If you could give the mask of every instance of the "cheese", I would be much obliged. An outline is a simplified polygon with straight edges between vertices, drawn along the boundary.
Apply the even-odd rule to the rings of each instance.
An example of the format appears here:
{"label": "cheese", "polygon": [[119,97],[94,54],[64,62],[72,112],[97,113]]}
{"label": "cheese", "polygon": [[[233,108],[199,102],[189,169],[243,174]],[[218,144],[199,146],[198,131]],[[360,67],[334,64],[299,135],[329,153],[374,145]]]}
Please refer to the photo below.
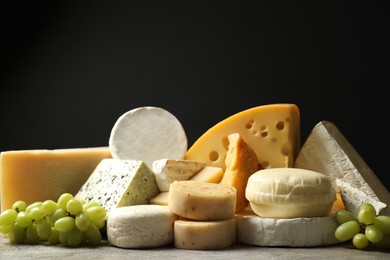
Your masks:
{"label": "cheese", "polygon": [[[320,172],[329,176],[334,183],[346,183],[346,185],[336,185],[341,193],[343,201],[347,210],[355,211],[359,207],[361,203],[370,201],[375,204],[377,213],[388,215],[390,214],[390,210],[388,206],[390,203],[390,193],[350,143],[334,124],[328,121],[320,121],[312,130],[297,157],[294,167],[303,168]],[[362,191],[366,195],[358,196]]]}
{"label": "cheese", "polygon": [[109,212],[113,209],[119,207],[142,204],[149,204],[151,198],[157,195],[159,192],[153,172],[150,169],[143,161],[133,160],[123,160],[110,158],[102,160],[75,196],[78,199],[89,201],[94,201],[98,202]]}
{"label": "cheese", "polygon": [[1,152],[0,156],[1,202],[1,211],[11,208],[13,203],[18,200],[23,200],[28,203],[50,199],[56,201],[62,193],[69,192],[75,194],[85,182],[102,159],[111,157],[110,152],[108,147],[95,147],[93,148],[75,148],[69,149],[39,150],[29,150],[7,151]]}
{"label": "cheese", "polygon": [[168,197],[168,206],[173,213],[185,218],[197,220],[222,220],[234,217],[236,201],[236,192],[235,188],[227,185],[203,182],[189,181],[177,181],[171,184]]}
{"label": "cheese", "polygon": [[153,162],[152,166],[153,171],[155,175],[156,181],[160,191],[169,191],[169,187],[172,182],[177,181],[187,180],[193,176],[198,172],[205,166],[205,162],[200,162],[188,160],[159,159]]}
{"label": "cheese", "polygon": [[204,182],[215,183],[219,183],[221,180],[223,176],[224,172],[222,168],[218,167],[208,166],[206,166],[203,168],[196,174],[192,177],[191,176],[190,180],[195,181]]}
{"label": "cheese", "polygon": [[115,123],[111,131],[109,139],[109,145],[111,152],[113,158],[120,159],[131,159],[144,161],[151,169],[153,161],[165,158],[176,159],[183,159],[184,155],[187,150],[187,138],[184,130],[178,119],[167,110],[157,107],[148,106],[135,108],[121,115]]}
{"label": "cheese", "polygon": [[249,177],[245,194],[250,203],[252,210],[261,217],[276,218],[316,217],[324,216],[330,212],[336,199],[336,194],[329,177],[323,174],[309,170],[294,168],[274,168],[268,169],[260,170],[253,174]]}
{"label": "cheese", "polygon": [[174,224],[174,244],[176,248],[194,250],[214,250],[227,248],[233,246],[236,240],[236,222],[234,217],[229,219],[220,221],[198,221],[180,220],[176,220]]}
{"label": "cheese", "polygon": [[107,238],[111,245],[122,248],[153,248],[172,245],[174,240],[174,221],[178,218],[168,208],[167,206],[153,205],[138,205],[134,206],[127,206],[113,209],[108,215],[107,220]]}
{"label": "cheese", "polygon": [[168,199],[169,193],[168,191],[166,192],[162,192],[158,194],[154,197],[150,199],[150,204],[163,205],[167,206],[168,204]]}
{"label": "cheese", "polygon": [[228,134],[229,145],[227,155],[225,161],[226,168],[222,179],[221,184],[229,185],[235,187],[237,192],[236,207],[236,212],[237,212],[248,206],[248,201],[245,196],[245,192],[248,180],[251,174],[252,174],[258,170],[258,160],[256,154],[246,143],[238,133]]}
{"label": "cheese", "polygon": [[247,143],[255,151],[262,168],[292,167],[296,156],[300,148],[300,115],[298,107],[293,104],[270,104],[256,107],[242,111],[225,119],[214,126],[204,133],[188,150],[185,155],[185,159],[200,161],[204,161],[210,166],[220,167],[225,169],[225,159],[228,148],[228,141],[227,136],[232,133],[239,133]]}
{"label": "cheese", "polygon": [[298,218],[276,219],[278,218],[263,218],[256,215],[249,207],[236,214],[237,230],[237,242],[242,244],[254,246],[297,247],[311,247],[333,245],[340,243],[334,236],[335,231],[338,225],[333,211],[326,216],[322,217]]}

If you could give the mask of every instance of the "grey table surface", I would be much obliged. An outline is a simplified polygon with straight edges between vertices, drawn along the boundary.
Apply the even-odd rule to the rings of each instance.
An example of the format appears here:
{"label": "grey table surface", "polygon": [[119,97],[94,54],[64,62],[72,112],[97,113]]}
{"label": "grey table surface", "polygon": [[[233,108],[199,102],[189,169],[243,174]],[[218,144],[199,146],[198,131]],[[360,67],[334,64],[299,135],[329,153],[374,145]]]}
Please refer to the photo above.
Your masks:
{"label": "grey table surface", "polygon": [[174,259],[255,259],[279,260],[284,259],[350,259],[356,260],[385,259],[390,259],[390,251],[379,250],[371,248],[367,250],[360,250],[353,248],[349,242],[333,246],[304,248],[274,247],[266,247],[239,245],[229,248],[221,250],[204,251],[196,250],[185,250],[168,247],[149,249],[124,249],[111,246],[107,241],[103,241],[102,245],[98,247],[88,247],[70,248],[57,245],[56,246],[43,244],[31,245],[16,245],[9,242],[7,238],[0,236],[0,259],[66,259],[70,258],[77,259]]}

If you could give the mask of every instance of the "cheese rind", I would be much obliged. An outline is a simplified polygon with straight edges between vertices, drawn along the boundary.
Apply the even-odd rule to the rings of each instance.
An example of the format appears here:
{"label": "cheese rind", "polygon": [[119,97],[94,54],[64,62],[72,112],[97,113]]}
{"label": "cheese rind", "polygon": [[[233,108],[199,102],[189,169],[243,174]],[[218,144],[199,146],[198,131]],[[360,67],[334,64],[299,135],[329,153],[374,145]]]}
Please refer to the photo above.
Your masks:
{"label": "cheese rind", "polygon": [[273,168],[260,170],[253,174],[249,177],[245,195],[249,201],[251,207],[255,213],[262,217],[279,218],[310,217],[317,217],[327,215],[331,210],[333,205],[336,200],[336,193],[328,176],[314,171],[304,169],[292,168]]}
{"label": "cheese rind", "polygon": [[29,204],[36,201],[43,201],[49,199],[56,201],[62,193],[70,192],[75,195],[88,178],[102,159],[111,158],[109,147],[94,147],[92,148],[78,148],[43,150],[25,150],[5,151],[0,153],[0,161],[1,211],[11,208],[13,203],[18,200],[23,200]]}
{"label": "cheese rind", "polygon": [[[303,145],[301,150],[296,159],[294,167],[307,169],[320,172],[329,176],[335,184],[339,179],[343,183],[350,184],[345,186],[336,185],[340,191],[347,210],[354,211],[362,203],[368,200],[377,202],[377,212],[381,214],[389,215],[390,211],[389,207],[390,203],[390,193],[350,143],[340,131],[332,122],[326,121],[321,121],[314,127]],[[343,190],[343,187],[352,187],[356,190],[363,192],[368,196],[359,196],[354,199],[350,196],[345,196],[347,193],[356,195],[360,192],[354,192]]]}
{"label": "cheese rind", "polygon": [[153,162],[152,167],[156,180],[158,186],[161,192],[165,191],[169,191],[169,187],[172,182],[177,181],[187,180],[193,176],[201,170],[206,164],[205,162],[200,162],[188,160],[159,159]]}
{"label": "cheese rind", "polygon": [[110,158],[102,160],[75,196],[76,198],[88,201],[94,201],[98,202],[109,212],[114,208],[133,205],[146,204],[150,204],[150,199],[157,195],[159,192],[154,175],[150,168],[142,161],[134,160],[123,160]]}
{"label": "cheese rind", "polygon": [[275,219],[277,218],[263,218],[256,215],[249,207],[236,214],[237,230],[237,242],[248,245],[257,246],[274,246],[297,247],[311,247],[331,245],[341,243],[333,236],[338,225],[333,211],[329,215],[322,217],[300,218]]}
{"label": "cheese rind", "polygon": [[255,151],[262,168],[292,167],[296,156],[300,148],[300,115],[298,107],[294,104],[271,104],[256,107],[242,111],[227,118],[217,124],[205,132],[188,150],[185,155],[185,159],[200,161],[204,161],[210,166],[220,167],[225,169],[225,159],[228,148],[227,136],[232,133],[239,133],[253,150]]}
{"label": "cheese rind", "polygon": [[222,220],[231,218],[234,216],[236,201],[236,188],[227,185],[203,182],[192,181],[188,180],[189,181],[177,181],[171,184],[168,197],[168,206],[173,213],[185,218],[197,220]]}
{"label": "cheese rind", "polygon": [[108,215],[107,220],[107,237],[111,245],[123,248],[152,248],[165,246],[173,244],[174,234],[174,222],[178,217],[172,213],[167,206],[155,205],[136,205],[134,206],[127,206],[113,209]]}
{"label": "cheese rind", "polygon": [[176,248],[195,250],[213,250],[227,248],[233,246],[236,240],[236,221],[234,217],[230,219],[219,221],[198,221],[180,220],[176,220],[174,224],[174,243]]}

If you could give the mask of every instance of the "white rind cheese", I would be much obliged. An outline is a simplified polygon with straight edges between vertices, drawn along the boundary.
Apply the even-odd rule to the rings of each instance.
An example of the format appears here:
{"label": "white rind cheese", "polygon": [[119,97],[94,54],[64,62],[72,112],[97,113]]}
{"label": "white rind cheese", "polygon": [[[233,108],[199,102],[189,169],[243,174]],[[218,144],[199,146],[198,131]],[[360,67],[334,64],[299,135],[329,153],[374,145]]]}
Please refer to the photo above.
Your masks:
{"label": "white rind cheese", "polygon": [[333,212],[326,216],[322,217],[300,218],[276,219],[278,218],[264,218],[257,216],[249,207],[236,214],[237,236],[237,242],[247,245],[258,246],[273,246],[296,247],[309,247],[333,245],[339,243],[341,243],[333,236],[338,225],[335,216]]}
{"label": "white rind cheese", "polygon": [[144,161],[151,169],[153,161],[165,158],[176,159],[183,159],[185,152],[186,154],[188,144],[185,132],[179,120],[172,114],[166,110],[158,107],[147,106],[133,109],[125,113],[118,118],[111,131],[109,141],[109,147],[113,158],[120,159],[131,159]]}
{"label": "white rind cheese", "polygon": [[[314,127],[301,149],[295,161],[294,167],[307,169],[320,172],[330,177],[340,191],[347,210],[352,210],[370,198],[370,201],[377,201],[377,205],[384,203],[387,207],[381,209],[378,213],[388,215],[390,212],[388,205],[390,204],[390,193],[353,147],[333,123],[326,121],[321,121]],[[363,196],[354,198],[344,195],[349,194],[359,194],[344,190],[345,187],[352,187],[363,192],[368,196]],[[340,186],[336,184],[341,182],[349,184]]]}
{"label": "white rind cheese", "polygon": [[178,217],[170,211],[167,206],[155,205],[136,205],[134,206],[128,206],[114,209],[108,214],[107,223],[107,237],[111,245],[123,248],[152,248],[172,245],[174,240],[174,222]]}
{"label": "white rind cheese", "polygon": [[161,192],[169,191],[169,187],[171,183],[175,181],[179,181],[188,180],[202,169],[206,164],[205,162],[201,162],[189,160],[160,159],[153,162],[152,167],[153,171],[155,175],[157,184]]}
{"label": "white rind cheese", "polygon": [[144,162],[135,160],[124,160],[109,158],[101,161],[84,185],[80,188],[79,192],[75,195],[76,198],[88,201],[96,201],[102,204],[102,205],[108,212],[117,207],[141,204],[149,204],[150,200],[159,193],[154,174]]}

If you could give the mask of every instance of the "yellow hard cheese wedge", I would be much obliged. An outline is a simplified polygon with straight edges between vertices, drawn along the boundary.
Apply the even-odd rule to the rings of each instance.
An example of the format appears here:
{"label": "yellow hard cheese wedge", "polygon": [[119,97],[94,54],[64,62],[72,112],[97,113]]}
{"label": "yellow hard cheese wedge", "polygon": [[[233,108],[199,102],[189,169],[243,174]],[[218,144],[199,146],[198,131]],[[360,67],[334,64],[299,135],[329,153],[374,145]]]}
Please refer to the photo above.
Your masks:
{"label": "yellow hard cheese wedge", "polygon": [[256,154],[246,143],[243,139],[238,133],[228,135],[229,146],[225,162],[226,168],[221,183],[235,187],[237,191],[236,212],[238,212],[247,206],[248,206],[248,201],[245,196],[245,190],[247,185],[248,179],[252,174],[258,170],[258,160]]}
{"label": "yellow hard cheese wedge", "polygon": [[255,151],[262,168],[292,167],[296,156],[300,148],[300,115],[298,107],[294,104],[270,104],[256,107],[240,112],[227,118],[205,132],[188,150],[185,155],[185,159],[200,161],[204,161],[210,166],[220,167],[225,169],[225,159],[228,148],[228,135],[232,133],[239,133],[253,150]]}
{"label": "yellow hard cheese wedge", "polygon": [[331,211],[333,204],[336,200],[336,194],[329,177],[321,173],[304,169],[292,168],[274,168],[270,169],[260,170],[249,177],[246,192],[246,198],[250,201],[250,206],[255,213],[261,217],[274,218],[320,217],[326,215]]}
{"label": "yellow hard cheese wedge", "polygon": [[161,205],[167,206],[168,204],[168,200],[169,192],[161,192],[154,197],[150,199],[150,204]]}
{"label": "yellow hard cheese wedge", "polygon": [[11,208],[14,202],[18,200],[23,200],[28,203],[50,199],[55,200],[63,193],[68,192],[75,195],[88,178],[102,159],[111,157],[110,151],[108,147],[59,149],[51,150],[30,150],[8,151],[2,152],[0,156],[1,194],[1,211]]}
{"label": "yellow hard cheese wedge", "polygon": [[176,248],[195,250],[212,250],[221,249],[233,246],[236,240],[236,222],[235,218],[230,218],[230,219],[218,221],[198,221],[180,220],[176,220],[174,224],[174,243]]}
{"label": "yellow hard cheese wedge", "polygon": [[203,182],[192,181],[188,180],[189,181],[177,181],[171,184],[168,197],[168,206],[173,213],[185,218],[197,220],[222,220],[234,217],[236,201],[236,190],[234,187],[227,185]]}
{"label": "yellow hard cheese wedge", "polygon": [[205,167],[192,177],[191,176],[190,180],[202,182],[217,183],[219,183],[221,180],[223,176],[224,172],[222,168],[218,167],[209,166],[205,166]]}

